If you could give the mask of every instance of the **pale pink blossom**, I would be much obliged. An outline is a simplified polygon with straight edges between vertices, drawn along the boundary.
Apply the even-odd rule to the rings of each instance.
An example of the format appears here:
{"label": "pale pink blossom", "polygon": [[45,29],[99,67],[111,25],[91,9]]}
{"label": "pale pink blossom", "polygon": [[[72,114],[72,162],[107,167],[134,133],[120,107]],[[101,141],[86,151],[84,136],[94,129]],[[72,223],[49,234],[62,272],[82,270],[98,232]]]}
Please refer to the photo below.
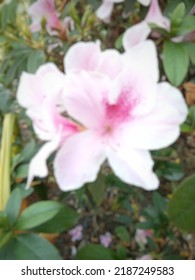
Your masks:
{"label": "pale pink blossom", "polygon": [[[32,166],[28,181],[28,186],[35,175],[39,176],[38,165],[46,167],[46,159],[50,154],[46,145],[52,141],[52,152],[56,149],[57,153],[54,159],[54,172],[58,185],[62,190],[67,191],[78,189],[86,183],[95,181],[102,164],[107,160],[115,175],[125,182],[149,190],[155,190],[159,185],[159,181],[152,169],[154,164],[149,151],[166,147],[174,142],[180,134],[179,126],[185,120],[187,113],[187,107],[180,91],[166,82],[158,83],[159,73],[156,49],[154,43],[148,40],[121,54],[115,50],[101,51],[99,42],[79,42],[72,46],[67,53],[64,60],[66,75],[55,69],[50,80],[51,75],[40,75],[40,70],[34,75],[29,76],[25,74],[21,79],[17,95],[20,104],[27,108],[27,113],[32,119],[38,135],[48,141],[43,147],[43,160],[39,157]],[[61,115],[64,111],[70,118],[70,120]],[[43,92],[48,97],[43,99]],[[39,104],[37,108],[34,103]]]}
{"label": "pale pink blossom", "polygon": [[114,4],[115,3],[120,3],[124,1],[125,0],[103,0],[101,5],[100,6],[96,11],[96,16],[103,21],[108,22],[110,21],[110,18],[113,10]]}
{"label": "pale pink blossom", "polygon": [[[105,22],[109,22],[111,17],[112,12],[114,7],[114,3],[121,3],[125,1],[123,0],[102,0],[102,3],[96,11],[96,16],[100,19]],[[143,5],[148,6],[150,4],[151,0],[137,0]]]}
{"label": "pale pink blossom", "polygon": [[74,22],[72,18],[68,16],[69,17],[66,17],[61,21],[55,7],[55,0],[37,0],[29,7],[28,11],[30,16],[32,20],[32,24],[31,24],[30,28],[32,32],[36,32],[41,30],[41,25],[43,20],[47,21],[46,22],[46,28],[50,35],[55,34],[56,34],[56,30],[60,31],[61,30],[74,30]]}
{"label": "pale pink blossom", "polygon": [[132,47],[141,42],[142,42],[147,39],[152,30],[148,25],[152,23],[168,31],[170,30],[170,20],[162,14],[158,1],[159,0],[153,0],[149,1],[139,1],[140,3],[143,2],[145,5],[150,2],[150,6],[146,15],[145,19],[139,23],[135,25],[134,25],[126,30],[123,37],[123,45],[125,50],[127,50]]}
{"label": "pale pink blossom", "polygon": [[46,26],[48,31],[50,31],[53,29],[59,29],[60,23],[55,7],[55,0],[37,0],[30,6],[28,12],[32,19],[32,24],[30,27],[32,32],[35,32],[41,30],[41,23],[44,18],[46,21]]}
{"label": "pale pink blossom", "polygon": [[110,232],[106,232],[105,234],[101,235],[100,236],[100,243],[105,247],[109,247],[112,241],[112,236]]}
{"label": "pale pink blossom", "polygon": [[76,227],[68,231],[69,235],[71,236],[71,240],[74,242],[75,241],[80,241],[83,237],[83,232],[82,234],[83,230],[83,226],[81,225],[77,225]]}
{"label": "pale pink blossom", "polygon": [[135,235],[135,240],[138,244],[143,245],[147,244],[147,237],[152,237],[153,235],[153,230],[149,230],[137,229]]}
{"label": "pale pink blossom", "polygon": [[[97,43],[78,43],[71,47],[65,58],[66,80],[64,84],[64,101],[68,114],[76,121],[84,126],[85,130],[72,136],[66,140],[63,146],[57,153],[54,163],[54,170],[57,181],[61,189],[66,190],[77,189],[87,182],[91,182],[95,180],[103,162],[107,159],[113,171],[119,178],[127,183],[142,187],[148,190],[156,189],[160,183],[152,170],[153,161],[148,150],[160,149],[173,143],[179,137],[179,124],[185,120],[187,113],[187,107],[181,94],[178,90],[167,83],[158,83],[158,64],[155,46],[151,40],[140,44],[122,55],[116,55],[116,60],[110,59],[112,50],[105,52],[101,52]],[[116,63],[117,59],[122,63]],[[116,69],[112,68],[116,64]]]}
{"label": "pale pink blossom", "polygon": [[153,23],[160,27],[165,29],[169,31],[170,29],[170,20],[162,14],[158,1],[159,0],[151,0],[151,3],[147,14],[145,18],[145,21],[148,23]]}

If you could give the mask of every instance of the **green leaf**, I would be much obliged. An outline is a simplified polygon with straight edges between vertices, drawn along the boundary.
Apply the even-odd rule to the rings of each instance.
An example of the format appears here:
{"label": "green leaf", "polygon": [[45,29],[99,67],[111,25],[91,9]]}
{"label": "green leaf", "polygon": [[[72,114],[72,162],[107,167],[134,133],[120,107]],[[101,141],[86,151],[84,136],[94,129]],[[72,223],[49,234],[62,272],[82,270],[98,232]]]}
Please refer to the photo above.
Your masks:
{"label": "green leaf", "polygon": [[154,224],[155,225],[153,221],[148,221],[144,222],[141,222],[136,224],[136,228],[139,229],[150,229],[154,228]]}
{"label": "green leaf", "polygon": [[189,125],[184,123],[180,126],[180,129],[183,134],[184,133],[189,133],[193,132],[194,129]]}
{"label": "green leaf", "polygon": [[161,196],[158,192],[154,192],[152,195],[152,198],[155,209],[157,210],[159,214],[165,211],[167,207],[167,199]]}
{"label": "green leaf", "polygon": [[189,109],[189,112],[186,120],[184,124],[181,127],[183,133],[183,131],[186,132],[193,132],[195,128],[195,105],[191,105]]}
{"label": "green leaf", "polygon": [[190,105],[189,112],[187,119],[187,122],[189,122],[193,129],[194,127],[195,129],[195,105],[192,105],[191,107]]}
{"label": "green leaf", "polygon": [[6,113],[10,111],[10,108],[12,104],[13,98],[11,91],[5,88],[4,87],[4,86],[0,84],[0,111],[4,113]]}
{"label": "green leaf", "polygon": [[60,203],[53,201],[41,201],[33,204],[28,207],[23,211],[16,224],[16,228],[20,230],[29,229],[37,226],[51,219],[60,211],[62,206]]}
{"label": "green leaf", "polygon": [[8,217],[11,224],[15,223],[19,214],[19,212],[21,207],[22,199],[22,193],[20,189],[18,188],[16,188],[12,191],[6,206],[5,211]]}
{"label": "green leaf", "polygon": [[189,63],[189,58],[187,49],[185,45],[181,43],[176,43],[169,41],[165,41],[163,49],[163,66],[166,74],[168,78],[173,85],[178,86],[182,83],[188,71]]}
{"label": "green leaf", "polygon": [[17,235],[14,239],[13,247],[13,251],[16,257],[16,259],[21,260],[60,260],[61,258],[60,254],[59,253],[55,247],[45,239],[35,234],[30,233],[28,234]]}
{"label": "green leaf", "polygon": [[[168,0],[167,3],[164,13],[169,16],[174,10],[176,6],[177,6],[181,3],[181,0]],[[184,0],[182,1],[185,5],[185,14],[188,14],[194,5],[194,0]]]}
{"label": "green leaf", "polygon": [[117,50],[120,50],[122,47],[123,46],[122,41],[124,34],[122,34],[119,36],[118,37],[116,40],[114,45]]}
{"label": "green leaf", "polygon": [[172,23],[176,22],[181,21],[185,14],[185,4],[182,2],[178,4],[172,13],[170,17]]}
{"label": "green leaf", "polygon": [[178,35],[184,35],[193,31],[195,31],[195,16],[188,16],[183,19],[178,31]]}
{"label": "green leaf", "polygon": [[93,199],[94,203],[98,206],[100,206],[104,199],[105,194],[105,190],[106,186],[104,181],[103,178],[104,177],[99,176],[97,180],[96,181],[92,183],[87,185],[88,190],[90,193]]}
{"label": "green leaf", "polygon": [[16,174],[15,178],[26,178],[28,174],[29,166],[29,164],[21,164],[21,166],[20,164],[16,170]]}
{"label": "green leaf", "polygon": [[37,146],[34,140],[32,140],[28,143],[27,143],[21,152],[20,156],[21,156],[22,161],[27,162],[29,162],[35,154],[37,152],[37,148],[36,148]]}
{"label": "green leaf", "polygon": [[8,232],[0,232],[0,248],[1,248],[7,244],[10,240],[12,236],[12,232],[10,231]]}
{"label": "green leaf", "polygon": [[70,229],[75,226],[78,222],[79,218],[79,214],[74,210],[70,208],[63,206],[57,215],[56,215],[50,220],[33,229],[34,231],[46,233],[59,233],[66,230]]}
{"label": "green leaf", "polygon": [[195,232],[195,175],[193,175],[184,180],[177,189],[174,193],[172,198],[169,203],[168,208],[168,214],[171,221],[178,227],[184,230],[191,232]]}
{"label": "green leaf", "polygon": [[0,13],[1,23],[1,27],[3,30],[4,31],[9,23],[14,24],[16,20],[16,16],[17,4],[15,0],[11,0],[13,1],[10,1],[10,3],[5,3],[3,7],[1,7]]}
{"label": "green leaf", "polygon": [[190,43],[186,45],[188,46],[187,47],[190,59],[191,63],[195,65],[195,43]]}
{"label": "green leaf", "polygon": [[126,228],[123,226],[117,226],[115,229],[115,233],[118,238],[122,241],[129,243],[130,241],[130,235]]}
{"label": "green leaf", "polygon": [[1,248],[0,249],[0,260],[15,260],[16,258],[13,251],[13,245],[14,243],[12,238],[6,245]]}
{"label": "green leaf", "polygon": [[93,244],[89,244],[84,247],[78,250],[78,252],[76,256],[76,259],[83,260],[112,260],[113,258],[113,254],[112,250],[109,249],[102,246],[102,245]]}
{"label": "green leaf", "polygon": [[40,65],[45,63],[46,59],[46,57],[44,51],[40,50],[34,50],[36,51],[32,51],[29,56],[27,62],[27,71],[31,73],[34,73]]}
{"label": "green leaf", "polygon": [[121,245],[119,245],[121,244],[117,245],[116,254],[116,258],[121,260],[125,260],[127,257],[127,249]]}
{"label": "green leaf", "polygon": [[8,218],[5,212],[1,211],[0,212],[0,229],[3,228],[5,228],[9,225]]}
{"label": "green leaf", "polygon": [[39,147],[36,144],[34,140],[31,141],[25,145],[20,154],[18,154],[13,158],[12,167],[12,172],[14,171],[16,167],[22,163],[29,163],[29,162],[36,153],[37,152]]}
{"label": "green leaf", "polygon": [[168,180],[171,181],[177,181],[181,180],[184,175],[184,172],[181,164],[179,163],[170,162],[166,162],[161,168],[162,176]]}

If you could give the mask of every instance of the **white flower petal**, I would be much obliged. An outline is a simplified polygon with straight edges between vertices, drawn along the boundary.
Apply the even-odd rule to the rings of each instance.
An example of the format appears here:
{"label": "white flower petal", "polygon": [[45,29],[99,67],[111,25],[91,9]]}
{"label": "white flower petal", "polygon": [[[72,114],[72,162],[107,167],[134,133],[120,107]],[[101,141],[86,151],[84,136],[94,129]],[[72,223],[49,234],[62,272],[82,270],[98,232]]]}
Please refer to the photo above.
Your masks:
{"label": "white flower petal", "polygon": [[155,106],[151,112],[146,115],[141,116],[134,119],[128,126],[124,127],[124,134],[122,138],[124,141],[128,141],[129,145],[136,148],[152,150],[164,148],[174,143],[179,136],[180,132],[180,128],[179,126],[185,119],[187,115],[188,110],[184,99],[181,94],[178,90],[167,83],[162,83],[157,86],[157,98]]}
{"label": "white flower petal", "polygon": [[152,172],[153,163],[152,159],[148,151],[132,149],[127,147],[122,146],[115,150],[109,149],[107,153],[108,153],[108,160],[110,165],[114,172],[121,180],[125,182],[136,186],[141,187],[147,190],[153,190],[157,189],[159,185],[159,181],[155,174]]}
{"label": "white flower petal", "polygon": [[114,6],[113,2],[103,1],[99,8],[96,11],[96,16],[100,19],[106,22],[108,22],[110,19],[112,13],[113,7]]}
{"label": "white flower petal", "polygon": [[145,21],[143,21],[139,23],[134,25],[126,30],[123,36],[123,41],[122,39],[124,49],[127,51],[138,44],[146,40],[148,37],[151,31],[150,27],[148,25]]}
{"label": "white flower petal", "polygon": [[76,70],[81,70],[94,71],[99,63],[101,49],[100,51],[100,43],[101,42],[97,41],[95,42],[79,42],[70,47],[66,54],[64,58],[64,64],[65,72],[68,73],[71,71]]}
{"label": "white flower petal", "polygon": [[47,164],[46,162],[50,155],[59,147],[60,141],[60,133],[58,133],[55,138],[51,141],[44,144],[38,152],[33,158],[30,163],[29,168],[28,176],[27,181],[26,188],[29,188],[31,183],[32,183],[34,177],[36,176],[42,178],[47,176],[48,175],[48,171]]}
{"label": "white flower petal", "polygon": [[124,62],[125,63],[127,68],[130,67],[141,73],[145,73],[145,77],[148,77],[153,80],[154,83],[158,81],[159,77],[159,74],[158,59],[156,47],[153,41],[149,40],[145,40],[147,41],[142,42],[128,50],[123,56]]}
{"label": "white flower petal", "polygon": [[57,182],[60,188],[64,191],[68,191],[75,190],[81,187],[86,183],[95,181],[97,177],[101,165],[105,159],[104,146],[91,131],[85,131],[75,135],[71,137],[66,141],[58,152],[54,161],[54,171]]}
{"label": "white flower petal", "polygon": [[96,127],[99,123],[103,116],[103,108],[102,104],[105,97],[109,89],[111,81],[107,77],[97,73],[83,72],[67,74],[66,80],[64,84],[64,104],[66,104],[66,108],[69,115],[83,125],[89,128]]}

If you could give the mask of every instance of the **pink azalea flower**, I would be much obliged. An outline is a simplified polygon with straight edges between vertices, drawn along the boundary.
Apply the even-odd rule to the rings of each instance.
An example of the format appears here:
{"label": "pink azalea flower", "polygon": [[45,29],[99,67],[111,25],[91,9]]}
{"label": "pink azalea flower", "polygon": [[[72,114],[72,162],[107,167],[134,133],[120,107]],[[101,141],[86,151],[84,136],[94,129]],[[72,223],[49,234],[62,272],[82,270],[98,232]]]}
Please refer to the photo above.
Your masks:
{"label": "pink azalea flower", "polygon": [[44,17],[47,23],[47,25],[46,26],[48,31],[52,31],[52,29],[59,29],[60,25],[60,21],[58,17],[57,13],[55,9],[55,0],[38,0],[35,2],[30,6],[28,11],[32,19],[31,31],[34,32],[41,30],[41,23]]}
{"label": "pink azalea flower", "polygon": [[83,237],[82,230],[83,232],[83,226],[81,225],[77,225],[76,227],[70,230],[68,231],[70,232],[68,232],[71,237],[71,239],[73,242],[76,241],[80,241]]}
{"label": "pink azalea flower", "polygon": [[150,3],[150,6],[147,14],[144,20],[141,22],[127,29],[124,34],[123,39],[123,45],[125,50],[127,50],[132,47],[141,42],[142,42],[147,39],[147,38],[151,32],[151,29],[148,24],[152,23],[158,26],[167,30],[168,32],[170,29],[170,21],[167,17],[163,16],[159,6],[158,0],[151,0],[149,1],[138,1],[141,3],[146,5]]}
{"label": "pink azalea flower", "polygon": [[[149,190],[157,189],[159,183],[158,178],[153,172],[153,161],[149,151],[166,147],[174,142],[180,134],[179,125],[185,120],[187,113],[187,107],[180,91],[166,82],[158,83],[159,73],[156,49],[154,43],[149,40],[136,46],[123,54],[113,50],[101,51],[100,47],[98,42],[78,43],[71,47],[65,57],[65,63],[66,76],[56,69],[52,71],[52,80],[50,75],[40,75],[40,70],[34,75],[29,76],[25,74],[21,79],[18,91],[18,99],[20,104],[27,108],[27,113],[32,119],[41,136],[47,130],[48,143],[41,148],[54,143],[50,150],[58,149],[54,162],[54,172],[58,185],[62,190],[67,191],[78,189],[86,183],[95,181],[103,162],[107,160],[116,176],[125,182]],[[40,155],[30,170],[28,182],[39,172],[43,176],[39,169],[43,164],[46,169],[46,158],[52,153],[45,148],[42,160]],[[71,121],[62,116],[63,111],[70,116]],[[48,97],[43,99],[43,92]],[[39,126],[41,122],[48,124]],[[34,103],[39,104],[36,109]],[[34,115],[37,109],[39,113]],[[29,115],[29,111],[34,112]]]}
{"label": "pink azalea flower", "polygon": [[105,247],[109,247],[112,241],[112,234],[111,236],[110,232],[106,232],[105,234],[101,235],[100,236],[100,243]]}
{"label": "pink azalea flower", "polygon": [[66,17],[61,21],[55,8],[55,0],[38,0],[32,4],[29,8],[28,10],[30,17],[31,15],[32,23],[30,27],[30,28],[32,32],[36,32],[41,30],[41,23],[44,18],[46,21],[46,27],[49,34],[55,34],[55,30],[74,30],[74,22],[72,18],[70,17]]}
{"label": "pink azalea flower", "polygon": [[97,43],[78,43],[71,47],[65,58],[66,79],[64,85],[64,101],[68,114],[76,121],[84,126],[85,130],[72,136],[66,140],[62,148],[58,151],[54,163],[55,176],[61,189],[66,190],[77,189],[87,182],[91,182],[95,180],[103,162],[107,159],[113,171],[119,178],[127,183],[142,187],[148,190],[156,189],[160,183],[152,170],[153,162],[148,150],[160,149],[173,143],[179,135],[179,124],[185,120],[187,113],[187,108],[181,93],[168,83],[158,83],[158,64],[155,46],[152,41],[147,41],[121,55],[114,52],[116,56],[113,60],[112,50],[101,52]]}
{"label": "pink azalea flower", "polygon": [[100,6],[97,10],[96,12],[96,16],[100,19],[106,22],[109,22],[110,20],[111,15],[113,10],[114,4],[115,3],[120,3],[124,1],[125,0],[103,0],[101,5]]}
{"label": "pink azalea flower", "polygon": [[159,6],[158,0],[151,0],[150,8],[149,9],[147,14],[145,18],[145,21],[148,23],[153,23],[160,27],[161,27],[169,31],[170,27],[170,21],[167,17],[163,16],[163,15]]}

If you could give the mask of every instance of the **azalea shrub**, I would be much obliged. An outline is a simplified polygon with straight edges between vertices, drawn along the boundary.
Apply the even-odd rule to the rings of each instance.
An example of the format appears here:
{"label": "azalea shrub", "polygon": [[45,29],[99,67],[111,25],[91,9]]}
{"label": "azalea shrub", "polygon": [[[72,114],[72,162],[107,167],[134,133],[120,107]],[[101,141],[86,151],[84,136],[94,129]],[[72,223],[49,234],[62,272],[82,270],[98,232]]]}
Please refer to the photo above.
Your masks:
{"label": "azalea shrub", "polygon": [[146,259],[194,259],[195,206],[195,148],[194,141],[195,117],[195,1],[143,0],[81,0],[56,0],[18,1],[3,1],[0,5],[0,117],[1,124],[0,183],[0,259]]}

